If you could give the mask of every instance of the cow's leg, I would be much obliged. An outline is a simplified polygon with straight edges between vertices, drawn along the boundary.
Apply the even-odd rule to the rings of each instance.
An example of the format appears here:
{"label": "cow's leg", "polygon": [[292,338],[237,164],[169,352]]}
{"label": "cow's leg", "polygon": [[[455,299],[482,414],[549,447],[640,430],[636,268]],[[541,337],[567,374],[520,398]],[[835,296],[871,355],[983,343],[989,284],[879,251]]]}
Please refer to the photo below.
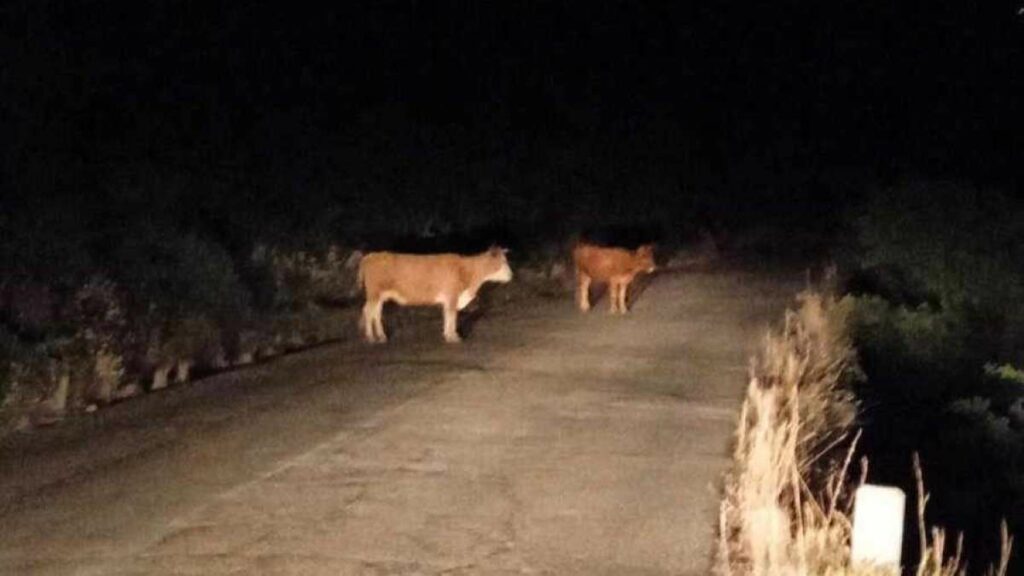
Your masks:
{"label": "cow's leg", "polygon": [[619,303],[619,310],[621,314],[626,314],[628,310],[627,307],[627,299],[629,283],[624,281],[620,286]]}
{"label": "cow's leg", "polygon": [[382,322],[382,312],[384,303],[383,299],[368,300],[363,309],[364,327],[364,333],[368,342],[373,343],[382,343],[387,341]]}
{"label": "cow's leg", "polygon": [[443,304],[443,335],[446,342],[451,343],[457,343],[462,341],[457,332],[457,313],[458,315],[457,301],[449,300]]}
{"label": "cow's leg", "polygon": [[373,324],[373,310],[375,305],[371,300],[367,299],[363,306],[361,318],[361,328],[364,338],[368,342],[373,343],[375,340]]}
{"label": "cow's leg", "polygon": [[619,294],[621,287],[621,283],[616,280],[609,280],[609,313],[616,314],[619,310]]}
{"label": "cow's leg", "polygon": [[376,331],[376,339],[378,343],[384,343],[388,341],[382,321],[384,301],[382,298],[379,302],[376,308],[374,316],[374,327]]}
{"label": "cow's leg", "polygon": [[589,311],[590,307],[589,296],[589,290],[591,282],[591,277],[581,271],[578,271],[577,276],[577,300],[580,311],[585,312]]}

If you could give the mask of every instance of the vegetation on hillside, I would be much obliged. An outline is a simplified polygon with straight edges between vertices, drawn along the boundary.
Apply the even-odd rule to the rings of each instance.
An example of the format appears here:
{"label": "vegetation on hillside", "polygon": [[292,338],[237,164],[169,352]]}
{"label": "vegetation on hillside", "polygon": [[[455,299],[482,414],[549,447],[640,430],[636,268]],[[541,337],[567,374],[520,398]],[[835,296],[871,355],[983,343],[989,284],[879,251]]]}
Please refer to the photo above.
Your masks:
{"label": "vegetation on hillside", "polygon": [[1014,534],[1024,532],[1024,388],[1019,377],[1024,361],[1024,205],[999,192],[950,183],[919,183],[897,187],[874,195],[857,217],[855,244],[848,247],[846,268],[851,272],[846,288],[851,294],[850,329],[866,378],[855,390],[863,405],[864,449],[871,457],[877,480],[910,488],[914,480],[907,465],[913,452],[919,452],[929,474],[933,519],[950,529],[972,535],[967,541],[970,558],[990,558],[998,554],[998,524],[1005,518]]}
{"label": "vegetation on hillside", "polygon": [[[782,575],[803,576],[836,575],[865,576],[893,574],[899,571],[851,562],[853,492],[858,485],[852,466],[861,432],[856,432],[859,403],[851,391],[868,383],[859,368],[848,330],[857,305],[853,298],[835,299],[815,293],[804,293],[798,311],[787,313],[782,329],[768,334],[752,365],[750,382],[738,425],[732,468],[726,476],[715,565],[716,573],[726,575]],[[916,563],[917,576],[954,576],[967,572],[962,539],[951,545],[945,530],[927,526],[925,503],[931,502],[920,480],[920,465],[916,465],[918,483],[910,488],[919,495],[916,511],[910,511],[904,540],[919,547],[913,555],[903,555],[907,564]],[[985,574],[1008,575],[1012,544],[1004,523],[996,562]],[[860,460],[859,484],[869,479],[868,459]],[[879,482],[874,471],[869,480]]]}
{"label": "vegetation on hillside", "polygon": [[73,229],[58,243],[59,230],[31,228],[30,222],[20,221],[21,229],[3,238],[0,248],[6,268],[12,272],[0,279],[0,394],[4,426],[52,422],[68,409],[78,410],[189,379],[194,369],[210,370],[253,361],[260,355],[273,355],[284,349],[339,337],[350,321],[322,306],[350,297],[355,281],[355,268],[347,252],[331,245],[309,251],[260,245],[248,253],[231,253],[224,245],[207,236],[166,226],[133,226],[112,236],[108,230],[96,235]]}

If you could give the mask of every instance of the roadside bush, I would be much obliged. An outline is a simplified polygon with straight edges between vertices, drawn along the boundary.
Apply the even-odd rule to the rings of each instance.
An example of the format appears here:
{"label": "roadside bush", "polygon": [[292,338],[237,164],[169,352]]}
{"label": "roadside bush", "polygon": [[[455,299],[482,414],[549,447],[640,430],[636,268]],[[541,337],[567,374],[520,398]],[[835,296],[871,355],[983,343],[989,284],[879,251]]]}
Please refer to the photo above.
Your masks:
{"label": "roadside bush", "polygon": [[194,235],[179,236],[166,230],[142,231],[130,234],[118,248],[110,265],[112,274],[130,293],[135,315],[171,319],[200,314],[217,322],[246,315],[249,309],[249,297],[235,270],[234,262],[221,246]]}
{"label": "roadside bush", "polygon": [[20,344],[15,335],[0,326],[0,404],[2,404],[2,399],[6,399],[12,385],[13,373],[13,364],[20,352]]}
{"label": "roadside bush", "polygon": [[843,492],[849,459],[843,460],[845,441],[856,419],[857,404],[850,391],[851,380],[858,378],[856,359],[846,335],[846,309],[828,298],[807,292],[798,312],[787,311],[783,329],[767,334],[760,352],[752,362],[750,383],[738,425],[733,467],[727,476],[721,511],[717,572],[723,574],[808,574],[841,573],[849,561],[849,529],[843,509],[849,498]]}
{"label": "roadside bush", "polygon": [[983,358],[972,346],[968,321],[957,314],[945,312],[925,303],[912,308],[893,304],[878,296],[847,297],[850,312],[850,330],[866,371],[875,377],[868,386],[875,387],[882,386],[891,381],[881,376],[893,376],[893,394],[920,401],[940,399],[964,385],[968,378],[977,377],[977,369]]}
{"label": "roadside bush", "polygon": [[67,363],[61,359],[67,354],[62,350],[66,345],[66,340],[56,340],[35,344],[20,342],[9,333],[5,333],[0,344],[2,347],[0,361],[3,365],[0,369],[0,384],[4,395],[0,405],[2,417],[2,428],[8,428],[10,423],[24,414],[26,410],[45,404],[51,404],[53,416],[59,417],[66,405],[68,391],[66,386],[61,397],[54,397],[58,391],[61,377],[67,373]]}
{"label": "roadside bush", "polygon": [[131,347],[131,336],[122,296],[113,282],[101,276],[94,276],[74,292],[64,318],[74,329],[69,344],[62,349],[63,360],[71,366],[73,388],[70,394],[76,403],[81,400],[111,401],[125,374],[124,358]]}
{"label": "roadside bush", "polygon": [[[858,407],[851,393],[851,385],[862,381],[848,332],[853,301],[847,297],[839,302],[813,294],[804,295],[799,312],[788,312],[782,330],[770,333],[752,365],[750,381],[738,424],[732,469],[726,474],[714,573],[725,575],[774,575],[815,576],[825,574],[853,576],[892,575],[900,571],[851,564],[853,490],[850,468],[859,436],[849,439]],[[926,528],[925,505],[929,500],[924,492],[919,461],[914,459],[917,477],[919,546],[916,574],[920,576],[950,576],[966,574],[966,563],[961,539],[953,550],[948,550],[946,532],[940,528]],[[1005,437],[1012,432],[1004,419],[991,417],[987,402],[972,399],[951,407],[952,411],[980,422],[979,433]],[[1010,573],[1009,564],[1012,542],[1004,522],[997,549],[990,555],[974,557],[999,558],[999,563],[985,573],[1000,576]],[[861,460],[860,483],[867,479],[867,461]],[[990,526],[977,525],[973,535],[985,534]],[[914,540],[906,535],[905,544]]]}
{"label": "roadside bush", "polygon": [[283,248],[257,245],[251,256],[252,267],[262,271],[260,275],[270,280],[272,288],[271,309],[300,311],[315,306],[320,303],[331,303],[350,299],[358,290],[356,276],[360,254],[334,245],[328,246],[320,250],[290,250]]}
{"label": "roadside bush", "polygon": [[919,451],[931,471],[930,489],[934,496],[933,516],[943,525],[974,535],[966,553],[973,557],[995,557],[999,541],[991,528],[1005,517],[1014,533],[1024,529],[1024,440],[1017,414],[1024,416],[1024,390],[1016,379],[1024,352],[1024,204],[1000,193],[952,183],[915,183],[870,196],[857,219],[857,237],[849,252],[851,302],[851,333],[867,378],[856,390],[865,407],[863,444],[880,479],[909,488],[913,481],[904,470],[911,454]]}
{"label": "roadside bush", "polygon": [[187,380],[192,366],[197,362],[206,367],[223,367],[226,363],[224,351],[251,314],[251,297],[236,271],[235,263],[224,248],[215,243],[191,234],[178,235],[164,229],[129,235],[118,247],[112,260],[111,268],[128,293],[132,316],[133,357],[129,363],[145,378],[153,371],[161,372],[156,377],[158,382],[163,382],[165,371],[174,366],[179,380]]}
{"label": "roadside bush", "polygon": [[188,371],[193,363],[200,362],[208,366],[215,364],[218,356],[223,354],[222,336],[221,331],[213,322],[200,315],[190,315],[185,317],[173,319],[168,325],[165,347],[165,353],[171,361],[177,363],[179,379],[183,381],[188,379]]}
{"label": "roadside bush", "polygon": [[973,324],[964,328],[974,335],[971,346],[1005,361],[1019,361],[1024,353],[1024,206],[995,191],[981,191],[969,186],[949,183],[919,183],[876,194],[866,204],[857,221],[857,245],[854,265],[861,275],[873,276],[875,291],[892,300],[895,294],[934,305],[937,311]]}

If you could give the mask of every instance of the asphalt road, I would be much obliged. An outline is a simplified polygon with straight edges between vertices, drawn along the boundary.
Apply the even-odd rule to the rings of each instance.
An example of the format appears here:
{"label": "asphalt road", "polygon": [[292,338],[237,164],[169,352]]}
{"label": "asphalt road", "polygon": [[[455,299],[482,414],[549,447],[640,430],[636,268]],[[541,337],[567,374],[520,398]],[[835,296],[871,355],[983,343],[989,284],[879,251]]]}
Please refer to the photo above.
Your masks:
{"label": "asphalt road", "polygon": [[604,298],[588,316],[579,314],[568,299],[519,298],[502,304],[501,287],[491,287],[488,300],[461,346],[441,342],[440,312],[403,313],[388,345],[370,346],[354,341],[325,346],[129,401],[47,431],[6,439],[0,449],[0,574],[607,574],[611,575],[706,574],[714,541],[718,480],[725,466],[750,354],[770,321],[776,321],[801,285],[799,277],[732,272],[666,273],[651,279],[626,317],[608,315]]}

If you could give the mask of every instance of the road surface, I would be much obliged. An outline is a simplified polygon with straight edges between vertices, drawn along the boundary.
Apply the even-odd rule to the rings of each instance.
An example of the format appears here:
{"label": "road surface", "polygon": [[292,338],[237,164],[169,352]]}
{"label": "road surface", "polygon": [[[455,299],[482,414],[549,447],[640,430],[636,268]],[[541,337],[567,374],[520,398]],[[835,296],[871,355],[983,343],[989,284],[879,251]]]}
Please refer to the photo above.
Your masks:
{"label": "road surface", "polygon": [[502,305],[499,286],[463,345],[444,345],[440,335],[440,314],[406,313],[390,344],[371,347],[355,341],[321,347],[126,402],[56,428],[6,440],[0,448],[0,574],[432,574],[681,575],[707,573],[717,514],[717,482],[724,469],[750,354],[769,322],[778,320],[800,286],[799,277],[722,273],[661,273],[646,286],[628,317],[609,316],[602,298],[588,316],[577,313],[568,299],[518,299]]}

